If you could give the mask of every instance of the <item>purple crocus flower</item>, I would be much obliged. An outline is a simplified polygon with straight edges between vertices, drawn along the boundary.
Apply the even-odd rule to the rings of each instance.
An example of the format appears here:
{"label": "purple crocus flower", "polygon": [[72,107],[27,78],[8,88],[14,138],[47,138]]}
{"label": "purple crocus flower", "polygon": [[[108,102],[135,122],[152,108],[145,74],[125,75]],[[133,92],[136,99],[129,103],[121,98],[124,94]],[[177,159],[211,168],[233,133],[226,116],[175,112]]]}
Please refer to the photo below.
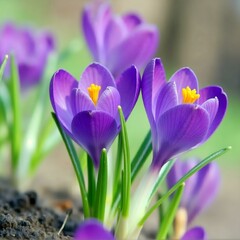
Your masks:
{"label": "purple crocus flower", "polygon": [[[187,221],[188,225],[193,221],[196,216],[212,203],[218,191],[220,182],[220,172],[217,163],[211,162],[203,168],[190,177],[185,183],[185,187],[183,195],[180,204],[180,208],[185,210],[187,215]],[[200,161],[196,159],[188,159],[185,161],[181,161],[178,159],[168,174],[166,180],[169,189],[183,176],[191,169],[197,165]]]}
{"label": "purple crocus flower", "polygon": [[151,61],[147,66],[143,74],[142,83],[142,92],[143,100],[146,111],[151,127],[153,151],[153,159],[151,167],[157,171],[171,158],[183,152],[198,146],[206,141],[214,132],[221,122],[225,114],[227,106],[227,97],[220,86],[210,86],[199,90],[197,77],[190,68],[183,68],[179,70],[172,76],[168,82],[166,80],[166,75],[161,59],[157,58]]}
{"label": "purple crocus flower", "polygon": [[133,66],[124,71],[116,83],[110,72],[104,67],[96,62],[87,67],[83,73],[79,82],[67,72],[63,70],[59,70],[53,75],[50,86],[50,97],[53,108],[60,122],[65,130],[82,148],[86,150],[93,160],[96,167],[99,165],[99,159],[103,148],[109,149],[110,146],[120,129],[120,121],[118,111],[118,106],[121,105],[125,118],[127,119],[133,108],[137,100],[140,89],[140,76],[135,66]]}
{"label": "purple crocus flower", "polygon": [[95,1],[92,3],[87,5],[84,9],[82,17],[82,27],[84,36],[88,47],[95,61],[99,62],[108,68],[116,78],[121,72],[133,64],[140,69],[151,59],[156,51],[159,40],[157,28],[155,26],[145,23],[141,17],[133,13],[126,14],[122,16],[117,16],[113,14],[109,4],[105,3],[102,1]]}
{"label": "purple crocus flower", "polygon": [[[42,77],[49,53],[53,51],[54,47],[54,42],[53,38],[50,33],[44,32],[35,32],[35,30],[25,27],[21,28],[16,26],[12,23],[5,23],[0,30],[0,63],[4,59],[5,54],[14,54],[16,62],[18,67],[20,79],[20,84],[22,89],[25,89],[34,85],[38,84]],[[7,78],[10,76],[10,66],[8,63],[4,76]]]}
{"label": "purple crocus flower", "polygon": [[181,238],[181,240],[207,240],[207,235],[205,231],[202,227],[197,227],[199,226],[195,227],[194,227],[188,230]]}
{"label": "purple crocus flower", "polygon": [[114,236],[112,234],[109,230],[105,229],[103,225],[98,221],[95,219],[88,219],[81,224],[76,231],[74,236],[74,240],[115,240]]}

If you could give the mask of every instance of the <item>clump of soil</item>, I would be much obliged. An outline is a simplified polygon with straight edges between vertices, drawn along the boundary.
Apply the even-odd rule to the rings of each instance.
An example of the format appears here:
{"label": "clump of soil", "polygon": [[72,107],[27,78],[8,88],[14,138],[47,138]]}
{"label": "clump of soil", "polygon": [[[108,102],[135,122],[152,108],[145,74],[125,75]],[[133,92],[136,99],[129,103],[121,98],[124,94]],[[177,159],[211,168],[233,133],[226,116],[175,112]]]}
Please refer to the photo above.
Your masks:
{"label": "clump of soil", "polygon": [[43,240],[72,239],[75,230],[79,223],[80,210],[78,217],[70,216],[65,225],[62,233],[58,235],[58,232],[62,225],[66,216],[64,212],[60,212],[48,207],[41,206],[41,202],[38,197],[37,193],[34,191],[29,191],[22,193],[12,188],[10,183],[6,180],[1,179],[0,182],[0,239],[20,239]]}

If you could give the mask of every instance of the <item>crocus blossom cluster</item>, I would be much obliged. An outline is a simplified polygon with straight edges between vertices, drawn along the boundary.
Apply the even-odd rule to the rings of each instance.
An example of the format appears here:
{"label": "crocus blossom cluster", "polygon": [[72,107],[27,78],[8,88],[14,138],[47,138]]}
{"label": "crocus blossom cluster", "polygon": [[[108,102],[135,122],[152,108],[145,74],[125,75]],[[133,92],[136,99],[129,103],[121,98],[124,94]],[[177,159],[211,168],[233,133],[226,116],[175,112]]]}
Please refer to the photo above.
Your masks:
{"label": "crocus blossom cluster", "polygon": [[83,73],[79,82],[65,70],[60,70],[55,73],[52,78],[50,88],[50,97],[53,108],[60,122],[66,131],[82,148],[86,150],[93,160],[96,167],[98,166],[102,149],[104,148],[108,149],[120,130],[120,122],[118,112],[118,106],[121,106],[126,120],[133,109],[139,94],[140,86],[140,77],[137,69],[133,66],[124,71],[116,82],[110,72],[104,67],[96,62],[87,67]]}
{"label": "crocus blossom cluster", "polygon": [[[12,23],[8,22],[0,28],[0,61],[1,63],[6,54],[13,54],[15,58],[18,67],[20,79],[21,86],[22,90],[35,85],[41,80],[47,62],[48,56],[54,49],[55,45],[53,37],[50,33],[46,32],[38,32],[32,28],[22,27],[17,26]],[[5,75],[7,79],[10,75],[10,68],[9,63],[6,68]]]}
{"label": "crocus blossom cluster", "polygon": [[[191,69],[186,67],[179,70],[167,81],[163,64],[159,58],[152,59],[145,69],[141,78],[138,69],[143,67],[148,62],[155,52],[158,41],[158,32],[156,27],[145,23],[137,14],[128,14],[121,16],[115,16],[108,4],[101,1],[95,1],[84,8],[82,19],[83,34],[95,62],[87,67],[78,81],[69,73],[61,68],[52,77],[50,85],[50,100],[55,113],[54,117],[57,124],[62,135],[68,150],[74,148],[70,143],[68,137],[72,138],[90,157],[87,162],[88,166],[88,188],[86,188],[79,159],[69,151],[72,159],[79,182],[83,203],[84,217],[91,220],[85,220],[76,231],[75,240],[84,239],[88,240],[97,239],[137,239],[145,221],[151,214],[167,197],[170,202],[169,213],[163,220],[167,219],[160,228],[158,236],[166,238],[174,217],[177,223],[178,211],[176,216],[172,214],[177,208],[182,197],[179,210],[184,209],[183,213],[186,218],[184,231],[174,233],[177,239],[206,239],[206,234],[204,229],[200,227],[189,228],[189,224],[196,215],[212,200],[213,196],[207,196],[206,192],[210,191],[214,192],[218,183],[218,172],[212,164],[203,168],[204,164],[212,159],[203,160],[202,169],[197,174],[193,168],[196,162],[192,162],[183,166],[177,161],[173,167],[174,160],[168,161],[182,153],[198,146],[205,142],[215,131],[223,119],[227,106],[227,96],[220,86],[210,86],[199,90],[197,77]],[[151,136],[147,135],[132,162],[130,156],[131,147],[128,145],[126,121],[131,113],[137,100],[141,90],[144,105],[151,129]],[[167,186],[175,188],[174,202],[170,197],[174,190],[170,190],[148,211],[149,206],[159,187],[169,173]],[[141,178],[134,191],[130,190],[136,174],[140,175],[142,167],[153,150],[151,165]],[[121,130],[116,157],[112,154],[107,155],[105,149],[109,150],[114,140]],[[183,181],[189,178],[188,171],[193,169],[191,174],[195,174],[192,179],[186,182],[186,189],[183,193],[184,185]],[[177,182],[179,178],[184,175],[184,180]],[[94,163],[95,169],[93,169],[91,159]],[[138,125],[135,131],[139,131]]]}
{"label": "crocus blossom cluster", "polygon": [[155,53],[158,45],[158,30],[156,26],[145,23],[143,19],[138,15],[134,13],[125,14],[122,16],[118,16],[114,15],[109,4],[98,1],[94,1],[93,3],[87,5],[84,9],[82,17],[82,27],[84,36],[86,40],[86,43],[95,61],[99,62],[108,68],[115,77],[119,76],[124,70],[134,64],[136,67],[141,68],[152,58]]}
{"label": "crocus blossom cluster", "polygon": [[225,114],[227,106],[227,97],[221,87],[217,86],[210,86],[199,90],[198,81],[196,76],[190,68],[183,68],[174,73],[167,83],[164,67],[160,59],[156,58],[151,61],[146,68],[143,74],[142,81],[142,95],[145,108],[149,121],[151,127],[152,137],[153,155],[152,168],[158,170],[171,158],[183,152],[196,147],[205,142],[215,131],[221,122]]}

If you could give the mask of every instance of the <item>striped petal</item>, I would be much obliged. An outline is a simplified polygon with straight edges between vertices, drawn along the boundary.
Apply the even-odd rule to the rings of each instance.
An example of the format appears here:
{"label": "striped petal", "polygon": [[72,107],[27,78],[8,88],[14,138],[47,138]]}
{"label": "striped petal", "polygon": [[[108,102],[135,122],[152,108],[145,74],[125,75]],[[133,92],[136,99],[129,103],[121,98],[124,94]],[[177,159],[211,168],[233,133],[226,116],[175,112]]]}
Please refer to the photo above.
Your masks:
{"label": "striped petal", "polygon": [[71,127],[72,129],[72,133],[76,142],[81,146],[88,152],[97,168],[99,165],[100,157],[102,149],[105,148],[108,150],[110,146],[117,134],[117,125],[115,119],[107,113],[98,111],[85,111],[81,112],[74,116]]}
{"label": "striped petal", "polygon": [[100,89],[99,95],[101,95],[104,90],[108,87],[111,86],[116,88],[116,85],[112,75],[111,74],[108,69],[101,65],[97,63],[92,63],[85,69],[80,79],[78,88],[79,88],[84,92],[87,94],[88,94],[88,87],[92,84],[98,85],[101,86],[101,91]]}
{"label": "striped petal", "polygon": [[173,81],[176,83],[179,101],[179,104],[183,103],[182,102],[182,89],[187,87],[187,86],[191,88],[192,90],[195,89],[198,93],[198,81],[196,76],[194,72],[189,68],[181,68],[171,77],[169,81]]}
{"label": "striped petal", "polygon": [[218,100],[218,107],[217,112],[210,126],[206,139],[210,137],[220,124],[224,117],[226,112],[228,101],[226,93],[225,93],[221,87],[215,86],[210,86],[200,90],[200,95],[199,104],[202,104],[209,99],[214,98],[212,99],[217,98]]}
{"label": "striped petal", "polygon": [[182,105],[179,105],[169,110],[159,117],[157,121],[157,128],[159,140],[159,149],[158,153],[152,161],[153,167],[157,167],[159,168],[171,158],[176,155],[185,151],[189,150],[194,147],[202,141],[206,135],[209,127],[209,117],[207,111],[201,107],[197,107],[192,104],[186,104]]}
{"label": "striped petal", "polygon": [[120,104],[122,108],[125,118],[127,119],[135,105],[137,101],[139,95],[140,89],[140,75],[136,67],[132,66],[126,70],[122,73],[120,77],[117,81],[117,88],[120,94],[121,98],[121,102]]}
{"label": "striped petal", "polygon": [[73,118],[73,114],[71,106],[70,97],[70,96],[72,89],[77,87],[78,83],[74,78],[74,77],[64,70],[58,70],[53,76],[51,80],[50,87],[50,100],[54,110],[64,128],[67,129],[68,133],[71,132],[71,122]]}

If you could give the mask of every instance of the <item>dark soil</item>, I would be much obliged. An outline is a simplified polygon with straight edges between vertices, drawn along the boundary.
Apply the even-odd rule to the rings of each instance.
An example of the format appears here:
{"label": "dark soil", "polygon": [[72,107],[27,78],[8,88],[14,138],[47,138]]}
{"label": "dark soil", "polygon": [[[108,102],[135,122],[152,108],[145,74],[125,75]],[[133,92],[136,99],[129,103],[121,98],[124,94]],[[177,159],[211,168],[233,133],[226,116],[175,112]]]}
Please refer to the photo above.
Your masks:
{"label": "dark soil", "polygon": [[28,239],[35,240],[72,239],[75,230],[79,223],[81,214],[80,211],[76,214],[69,217],[63,230],[58,236],[58,233],[66,216],[66,212],[69,212],[68,207],[71,208],[71,201],[65,199],[61,196],[58,196],[60,199],[58,204],[55,205],[59,207],[55,209],[48,207],[41,206],[41,201],[35,191],[29,191],[22,193],[12,188],[10,183],[6,180],[0,180],[0,239],[22,239],[26,240]]}

